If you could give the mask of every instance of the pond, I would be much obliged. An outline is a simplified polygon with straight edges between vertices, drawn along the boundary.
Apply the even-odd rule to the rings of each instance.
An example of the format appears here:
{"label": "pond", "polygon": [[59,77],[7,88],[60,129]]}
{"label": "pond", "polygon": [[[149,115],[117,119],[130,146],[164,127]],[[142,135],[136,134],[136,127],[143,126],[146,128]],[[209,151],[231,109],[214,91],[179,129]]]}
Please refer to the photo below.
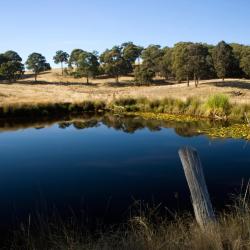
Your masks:
{"label": "pond", "polygon": [[212,139],[204,135],[197,134],[194,128],[207,125],[201,124],[170,123],[150,120],[146,121],[136,117],[125,117],[107,115],[103,116],[90,116],[38,121],[14,120],[5,120],[0,122],[0,155],[1,159],[0,176],[0,195],[1,199],[0,216],[0,225],[1,229],[26,221],[29,215],[38,212],[51,214],[55,210],[63,219],[73,213],[75,217],[83,217],[92,222],[117,223],[125,221],[131,210],[131,206],[138,200],[151,206],[155,206],[161,203],[161,210],[175,212],[192,211],[189,192],[180,160],[178,156],[178,149],[187,145],[194,147],[198,150],[203,164],[206,180],[213,205],[218,210],[230,204],[231,194],[238,194],[243,180],[247,181],[250,175],[250,144],[243,140],[227,139]]}

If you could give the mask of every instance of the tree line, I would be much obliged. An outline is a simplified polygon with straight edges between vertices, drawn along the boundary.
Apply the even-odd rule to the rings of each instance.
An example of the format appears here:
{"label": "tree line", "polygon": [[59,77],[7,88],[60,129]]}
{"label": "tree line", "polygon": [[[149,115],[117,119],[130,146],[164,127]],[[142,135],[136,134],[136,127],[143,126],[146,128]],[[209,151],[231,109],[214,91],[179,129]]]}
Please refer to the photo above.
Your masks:
{"label": "tree line", "polygon": [[[119,83],[119,77],[125,75],[133,75],[137,84],[151,84],[155,76],[164,77],[166,80],[173,79],[180,82],[185,80],[189,86],[190,79],[193,79],[197,88],[200,79],[205,79],[220,78],[223,80],[228,77],[243,78],[250,78],[250,46],[235,43],[229,44],[221,40],[217,45],[211,45],[203,43],[180,42],[171,47],[162,47],[158,45],[150,45],[144,48],[131,42],[124,43],[105,50],[100,56],[97,51],[90,52],[80,49],[74,49],[70,54],[61,50],[57,51],[53,59],[55,63],[61,65],[62,74],[72,75],[77,78],[85,77],[88,84],[90,78],[94,78],[100,75],[105,75],[115,78]],[[23,65],[22,58],[14,51],[8,51],[0,55],[0,80],[16,81],[24,74],[25,67],[33,72],[36,80],[39,73],[51,69],[50,65],[46,60],[44,56],[38,53],[33,53],[29,55],[27,61]]]}

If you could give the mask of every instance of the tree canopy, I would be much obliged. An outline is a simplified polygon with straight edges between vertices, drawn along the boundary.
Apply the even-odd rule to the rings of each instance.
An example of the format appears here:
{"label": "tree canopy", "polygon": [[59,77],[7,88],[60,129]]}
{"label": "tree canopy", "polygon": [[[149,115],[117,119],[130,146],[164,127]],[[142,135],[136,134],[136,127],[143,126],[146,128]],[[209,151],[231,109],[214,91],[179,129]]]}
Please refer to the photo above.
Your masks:
{"label": "tree canopy", "polygon": [[[215,45],[211,45],[203,43],[181,42],[176,43],[173,47],[162,47],[159,45],[152,44],[145,48],[130,42],[125,42],[120,45],[107,49],[99,56],[97,52],[89,52],[79,48],[75,49],[69,54],[61,50],[57,50],[53,59],[55,64],[61,64],[62,73],[66,72],[76,77],[86,77],[87,82],[98,75],[105,75],[113,77],[119,82],[119,76],[126,75],[134,76],[136,82],[142,84],[144,83],[149,84],[157,77],[163,77],[167,80],[187,81],[187,85],[189,86],[190,79],[194,79],[195,85],[197,88],[200,79],[209,79],[217,77],[223,79],[229,77],[242,78],[240,77],[250,78],[250,46],[235,43],[227,44],[224,40]],[[14,51],[10,50],[0,54],[0,79],[12,81],[18,79],[24,72],[24,66],[22,63],[22,58]],[[38,53],[33,53],[28,58],[26,62],[27,68],[31,70],[35,73],[35,81],[40,72],[50,69],[50,65],[46,61],[45,57]],[[68,70],[64,70],[64,64],[68,64]]]}
{"label": "tree canopy", "polygon": [[105,73],[116,78],[116,82],[119,82],[119,76],[129,73],[131,69],[130,66],[130,65],[126,59],[124,57],[122,51],[122,47],[120,46],[115,46],[111,49],[108,49],[101,54],[100,59],[101,65],[103,68]]}
{"label": "tree canopy", "polygon": [[6,51],[5,53],[1,54],[0,55],[0,79],[2,79],[10,81],[10,82],[19,79],[24,72],[24,66],[22,63],[22,59],[18,54],[17,52],[13,51]]}
{"label": "tree canopy", "polygon": [[37,79],[37,75],[42,72],[48,70],[52,69],[51,68],[49,63],[47,63],[45,57],[38,53],[33,53],[29,55],[27,61],[26,60],[27,69],[32,70],[35,76],[35,82]]}
{"label": "tree canopy", "polygon": [[214,66],[218,77],[223,79],[224,81],[224,78],[232,75],[232,70],[234,69],[235,65],[235,57],[233,53],[233,49],[230,45],[223,41],[221,41],[215,47],[212,54],[213,58]]}
{"label": "tree canopy", "polygon": [[84,51],[79,54],[79,55],[77,63],[78,67],[76,70],[76,75],[79,77],[86,77],[87,81],[87,85],[89,82],[89,78],[92,77],[94,77],[93,78],[97,76],[99,71],[99,65],[98,56],[96,52],[88,52]]}
{"label": "tree canopy", "polygon": [[63,63],[67,63],[68,61],[69,55],[68,53],[61,50],[57,51],[55,56],[53,57],[54,63],[59,64],[60,62],[61,66],[62,74],[63,76]]}
{"label": "tree canopy", "polygon": [[78,63],[79,57],[82,52],[85,52],[81,49],[75,49],[71,52],[68,63],[69,65],[69,67],[76,67],[76,68],[78,67]]}

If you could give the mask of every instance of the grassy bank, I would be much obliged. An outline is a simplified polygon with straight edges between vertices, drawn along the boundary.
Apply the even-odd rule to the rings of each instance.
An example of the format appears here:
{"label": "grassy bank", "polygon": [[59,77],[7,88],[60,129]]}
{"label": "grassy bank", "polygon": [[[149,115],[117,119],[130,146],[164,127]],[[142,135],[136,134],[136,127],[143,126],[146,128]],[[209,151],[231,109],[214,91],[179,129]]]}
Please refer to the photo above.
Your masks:
{"label": "grassy bank", "polygon": [[0,118],[21,117],[40,118],[57,116],[62,115],[70,115],[92,113],[101,113],[108,112],[113,114],[117,114],[131,116],[139,116],[147,120],[156,120],[171,121],[183,123],[189,123],[208,120],[217,120],[222,121],[226,124],[224,126],[220,126],[197,128],[195,132],[198,134],[206,134],[212,137],[221,137],[250,139],[250,127],[246,122],[246,118],[250,113],[250,105],[236,104],[231,103],[228,97],[223,95],[216,95],[209,97],[206,101],[202,101],[197,98],[190,98],[185,101],[167,98],[160,100],[151,100],[143,98],[136,99],[132,98],[127,98],[117,99],[111,102],[95,101],[83,101],[79,103],[58,103],[52,104],[50,103],[14,105],[5,105],[0,107]]}
{"label": "grassy bank", "polygon": [[8,116],[49,115],[56,113],[78,113],[87,112],[110,111],[116,113],[139,112],[161,114],[170,114],[175,115],[176,119],[187,121],[195,120],[204,118],[217,119],[232,120],[241,122],[245,120],[245,114],[250,113],[250,105],[236,104],[230,103],[229,98],[224,95],[214,95],[209,97],[205,102],[197,98],[189,98],[185,101],[177,99],[166,98],[159,100],[152,100],[144,98],[122,98],[116,99],[111,102],[97,101],[87,100],[80,102],[73,103],[69,102],[51,103],[38,103],[16,104],[0,105],[0,117]]}
{"label": "grassy bank", "polygon": [[144,99],[121,99],[116,101],[113,105],[113,109],[117,112],[124,112],[133,115],[142,117],[145,119],[151,119],[181,122],[193,122],[206,119],[223,120],[228,122],[226,126],[219,127],[197,128],[197,133],[210,135],[210,137],[231,138],[240,138],[250,140],[250,124],[245,124],[250,110],[250,105],[238,105],[230,103],[229,98],[223,95],[215,95],[210,97],[204,102],[202,102],[198,99],[191,98],[186,101],[170,99],[151,101]]}
{"label": "grassy bank", "polygon": [[4,118],[7,117],[22,117],[33,116],[31,117],[38,116],[42,117],[47,116],[51,116],[61,114],[73,114],[89,112],[102,112],[106,110],[106,105],[104,102],[100,101],[82,101],[84,102],[74,103],[52,103],[22,104],[4,105],[0,107],[0,117]]}
{"label": "grassy bank", "polygon": [[[119,112],[149,112],[159,114],[163,113],[167,114],[182,115],[182,119],[189,119],[191,120],[204,118],[217,119],[231,120],[236,121],[241,121],[241,122],[245,120],[245,113],[250,112],[250,105],[243,105],[230,103],[230,101],[228,97],[224,95],[214,95],[209,97],[206,101],[202,101],[198,98],[189,98],[185,101],[177,99],[173,99],[167,98],[160,100],[149,100],[144,98],[138,99],[129,98],[123,99],[118,99],[112,103],[112,110]],[[191,119],[185,116],[186,115],[194,117]]]}
{"label": "grassy bank", "polygon": [[180,216],[172,215],[172,219],[157,216],[157,209],[148,210],[146,213],[140,212],[137,216],[133,216],[127,223],[115,229],[111,228],[93,233],[90,233],[85,229],[75,225],[73,221],[65,223],[60,220],[49,221],[43,220],[39,217],[38,223],[34,223],[34,218],[27,219],[27,223],[22,224],[21,230],[15,232],[8,249],[25,249],[29,250],[56,249],[64,250],[62,249],[78,250],[82,249],[91,250],[118,250],[148,250],[187,249],[211,249],[215,250],[230,249],[250,249],[250,211],[244,197],[234,206],[230,207],[230,212],[223,212],[217,215],[217,223],[208,227],[206,232],[200,230],[192,216],[188,214]]}

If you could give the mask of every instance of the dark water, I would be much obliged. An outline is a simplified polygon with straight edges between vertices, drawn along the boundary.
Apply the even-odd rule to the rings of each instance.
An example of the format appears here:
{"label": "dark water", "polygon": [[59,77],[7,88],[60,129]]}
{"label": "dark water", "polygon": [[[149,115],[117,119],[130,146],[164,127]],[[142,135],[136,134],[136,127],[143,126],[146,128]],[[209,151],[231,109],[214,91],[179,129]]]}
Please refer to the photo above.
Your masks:
{"label": "dark water", "polygon": [[242,179],[248,180],[250,176],[250,144],[243,140],[226,139],[222,140],[213,140],[203,135],[197,135],[195,128],[208,125],[202,124],[187,125],[152,121],[143,121],[137,118],[127,118],[107,116],[78,119],[73,122],[48,122],[0,121],[0,140],[0,195],[1,199],[0,214],[0,224],[1,228],[26,220],[29,214],[38,211],[49,214],[53,209],[63,218],[72,213],[76,216],[87,216],[90,221],[100,220],[104,223],[120,222],[125,220],[129,214],[129,207],[136,199],[155,205],[161,203],[162,210],[166,207],[173,211],[191,210],[191,206],[189,194],[183,171],[177,152],[180,147],[187,145],[193,146],[199,151],[212,201],[216,209],[220,209],[230,202],[230,194],[239,192]]}

